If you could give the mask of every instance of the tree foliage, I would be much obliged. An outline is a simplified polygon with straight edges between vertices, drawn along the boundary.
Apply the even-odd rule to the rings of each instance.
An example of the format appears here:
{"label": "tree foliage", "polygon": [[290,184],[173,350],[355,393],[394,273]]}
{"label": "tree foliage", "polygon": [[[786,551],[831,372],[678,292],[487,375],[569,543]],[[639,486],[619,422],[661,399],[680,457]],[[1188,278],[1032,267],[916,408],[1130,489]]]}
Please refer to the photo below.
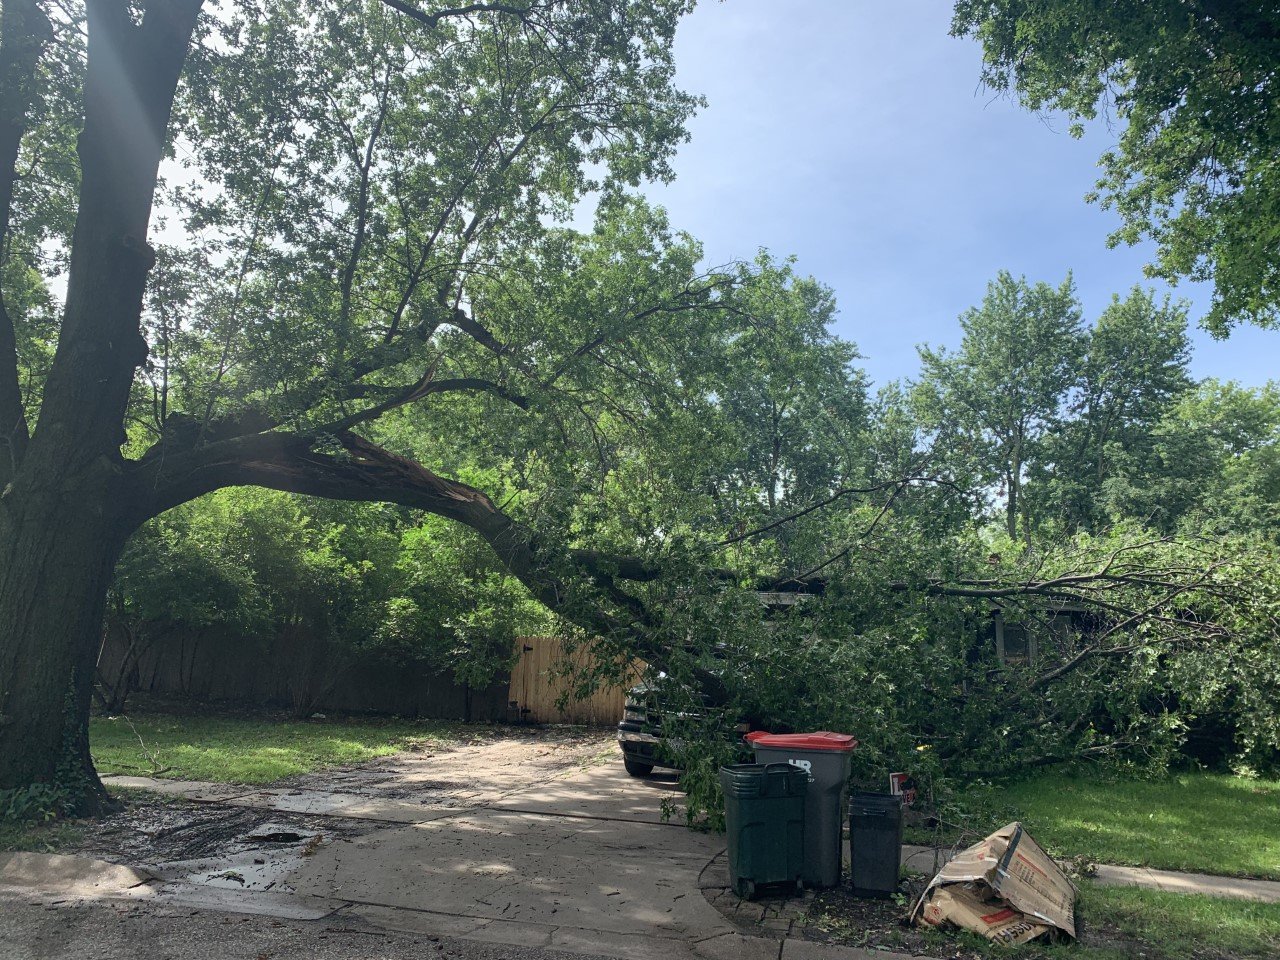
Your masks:
{"label": "tree foliage", "polygon": [[1041,501],[1033,508],[1038,516],[1067,530],[1103,528],[1117,518],[1132,514],[1132,505],[1117,504],[1127,476],[1155,474],[1155,428],[1170,408],[1193,384],[1187,371],[1190,355],[1184,306],[1156,301],[1152,293],[1136,287],[1122,300],[1117,294],[1086,333],[1083,353],[1074,372],[1063,415],[1046,440],[1043,461],[1033,466],[1040,474]]}
{"label": "tree foliage", "polygon": [[224,490],[171,511],[149,523],[132,538],[117,570],[105,626],[119,653],[100,665],[98,683],[104,708],[119,712],[140,683],[144,661],[177,661],[182,692],[197,697],[196,650],[237,641],[236,648],[253,654],[240,676],[272,674],[285,706],[306,717],[362,663],[425,664],[463,684],[484,688],[510,663],[515,637],[548,629],[547,613],[514,578],[502,571],[488,546],[467,530],[429,517],[416,521],[403,510],[294,497],[262,489]]}
{"label": "tree foliage", "polygon": [[1032,285],[1003,271],[989,286],[981,306],[969,310],[959,318],[964,333],[959,352],[921,347],[922,374],[917,389],[917,403],[925,426],[946,433],[943,443],[967,459],[980,482],[1000,481],[1006,505],[1006,528],[1011,539],[1030,532],[1030,521],[1020,495],[1027,469],[1042,457],[1045,438],[1058,420],[1064,400],[1073,383],[1084,342],[1079,305],[1069,275],[1057,289],[1042,282]]}
{"label": "tree foliage", "polygon": [[[625,187],[663,176],[696,100],[674,87],[671,42],[684,0],[601,0],[578,4],[433,6],[327,3],[296,10],[252,1],[205,8],[196,0],[134,4],[105,0],[48,8],[29,0],[5,6],[3,185],[4,254],[0,410],[8,456],[0,459],[0,619],[10,625],[0,648],[0,789],[49,779],[63,740],[73,743],[91,793],[97,795],[85,741],[90,671],[111,572],[131,532],[165,511],[227,486],[254,485],[329,498],[413,506],[471,527],[542,600],[556,607],[573,577],[598,590],[609,580],[563,536],[538,539],[538,527],[564,523],[586,478],[577,453],[601,438],[603,423],[633,420],[641,406],[704,390],[710,372],[691,343],[694,317],[743,318],[730,304],[736,273],[704,274],[693,242],[672,236],[659,214],[624,196]],[[533,470],[542,479],[578,475],[523,525],[483,492],[444,473],[464,467]],[[561,226],[580,198],[601,191],[600,229],[584,235]],[[581,602],[578,615],[605,631],[628,629],[610,604]],[[344,575],[312,548],[300,548],[328,574]],[[168,243],[147,244],[154,211]],[[74,686],[73,720],[63,718],[67,684]],[[436,471],[408,458],[409,452],[433,455]]]}
{"label": "tree foliage", "polygon": [[[596,652],[594,681],[641,657],[691,695],[688,784],[709,788],[724,745],[711,734],[739,714],[770,725],[847,726],[866,739],[865,774],[917,756],[941,773],[1083,756],[1165,759],[1203,701],[1186,686],[1197,671],[1216,680],[1241,752],[1261,765],[1276,747],[1273,715],[1242,716],[1268,699],[1267,674],[1239,675],[1274,653],[1273,563],[1277,417],[1274,392],[1186,382],[1183,311],[1135,290],[1086,330],[1069,279],[1057,287],[1000,275],[963,322],[960,351],[923,350],[920,384],[869,395],[854,346],[831,335],[832,292],[782,258],[708,266],[701,246],[632,188],[666,176],[697,100],[676,87],[671,43],[686,0],[596,0],[511,4],[313,3],[86,0],[85,7],[14,0],[0,22],[0,181],[4,184],[0,341],[0,798],[53,787],[100,800],[85,734],[103,617],[134,646],[247,633],[289,661],[292,706],[304,713],[356,656],[420,657],[478,685],[498,676],[516,633],[550,624]],[[1035,665],[1000,664],[981,634],[994,606],[1037,618],[1047,602],[1088,608],[1090,629],[1058,634]],[[760,590],[812,597],[769,616]],[[588,199],[597,207],[589,228],[569,224]],[[128,670],[100,688],[118,701]]]}
{"label": "tree foliage", "polygon": [[1110,242],[1131,244],[1148,235],[1159,247],[1149,273],[1173,281],[1183,277],[1214,282],[1214,297],[1204,325],[1221,336],[1241,320],[1274,327],[1278,319],[1280,208],[1280,177],[1275,160],[1280,151],[1280,101],[1275,66],[1280,57],[1280,13],[1273,4],[1234,0],[1092,2],[1088,0],[960,0],[955,5],[952,33],[977,38],[984,48],[983,82],[998,90],[1011,90],[1032,110],[1061,110],[1079,124],[1105,114],[1120,124],[1119,144],[1101,157],[1102,174],[1092,198],[1117,211],[1123,221]]}

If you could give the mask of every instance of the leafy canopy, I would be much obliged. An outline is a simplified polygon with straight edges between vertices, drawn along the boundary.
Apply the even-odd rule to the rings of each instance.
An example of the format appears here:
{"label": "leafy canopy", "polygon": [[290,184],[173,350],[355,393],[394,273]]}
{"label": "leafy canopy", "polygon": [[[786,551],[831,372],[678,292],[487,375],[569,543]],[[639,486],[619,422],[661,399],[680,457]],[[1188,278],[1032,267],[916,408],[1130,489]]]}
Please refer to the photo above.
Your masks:
{"label": "leafy canopy", "polygon": [[1102,176],[1091,198],[1119,212],[1123,225],[1110,237],[1113,245],[1151,237],[1159,245],[1150,276],[1212,280],[1215,294],[1204,325],[1219,336],[1241,321],[1273,327],[1280,323],[1280,98],[1280,10],[1273,3],[1250,0],[1108,0],[958,0],[951,32],[981,40],[984,56],[983,80],[996,90],[1013,90],[1028,108],[1062,110],[1078,122],[1072,129],[1079,136],[1082,122],[1113,114],[1121,126],[1118,145],[1101,157]]}

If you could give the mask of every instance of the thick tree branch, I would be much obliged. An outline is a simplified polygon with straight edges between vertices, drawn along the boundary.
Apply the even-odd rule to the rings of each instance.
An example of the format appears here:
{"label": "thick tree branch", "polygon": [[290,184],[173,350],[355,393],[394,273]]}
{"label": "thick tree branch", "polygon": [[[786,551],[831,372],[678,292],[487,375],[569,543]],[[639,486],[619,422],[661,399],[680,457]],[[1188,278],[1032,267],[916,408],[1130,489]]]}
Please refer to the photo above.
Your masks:
{"label": "thick tree branch", "polygon": [[507,14],[521,18],[527,17],[535,7],[531,4],[524,6],[500,3],[474,3],[455,8],[448,8],[429,13],[403,0],[381,0],[385,5],[432,29],[436,28],[440,22],[446,19],[480,13],[494,12]]}
{"label": "thick tree branch", "polygon": [[[250,485],[337,500],[393,503],[425,511],[464,524],[479,534],[492,548],[502,565],[546,606],[601,634],[634,634],[643,611],[636,599],[619,591],[614,578],[653,573],[626,559],[616,562],[590,551],[567,551],[540,544],[534,534],[505,515],[484,492],[457,481],[441,477],[421,465],[347,431],[336,437],[340,452],[315,451],[315,438],[283,433],[267,433],[229,439],[163,461],[157,460],[138,468],[135,480],[141,492],[138,521],[208,492],[228,486]],[[583,575],[627,611],[626,617],[608,610],[606,604],[573,602],[577,594],[566,578]]]}
{"label": "thick tree branch", "polygon": [[[1065,662],[1036,678],[1032,685],[1032,690],[1040,690],[1074,671],[1090,659],[1099,656],[1116,654],[1118,648],[1105,647],[1106,640],[1118,633],[1138,626],[1146,620],[1168,623],[1170,618],[1160,615],[1160,611],[1167,609],[1177,598],[1195,590],[1203,588],[1211,582],[1211,575],[1219,565],[1215,565],[1190,582],[1172,588],[1159,598],[1142,609],[1134,611],[1109,627]],[[1220,636],[1227,632],[1215,624],[1200,624],[1177,617],[1175,622],[1206,635]]]}
{"label": "thick tree branch", "polygon": [[[313,433],[340,433],[378,418],[391,411],[437,394],[468,391],[485,392],[507,401],[524,410],[529,410],[529,399],[509,391],[501,385],[481,378],[458,378],[434,380],[432,371],[416,384],[407,388],[391,388],[389,397],[382,402],[351,414],[335,422],[316,429]],[[374,388],[363,388],[362,393]]]}
{"label": "thick tree branch", "polygon": [[445,322],[469,335],[477,343],[498,356],[504,356],[510,352],[510,347],[502,343],[481,323],[462,309],[455,309],[450,317]]}
{"label": "thick tree branch", "polygon": [[[51,23],[34,0],[6,0],[0,11],[0,258],[8,255],[14,193],[18,176],[17,167],[21,143],[27,129],[29,112],[36,97],[39,61],[43,50],[53,35]],[[29,432],[23,405],[19,378],[16,330],[0,270],[0,489],[16,471],[25,451]]]}

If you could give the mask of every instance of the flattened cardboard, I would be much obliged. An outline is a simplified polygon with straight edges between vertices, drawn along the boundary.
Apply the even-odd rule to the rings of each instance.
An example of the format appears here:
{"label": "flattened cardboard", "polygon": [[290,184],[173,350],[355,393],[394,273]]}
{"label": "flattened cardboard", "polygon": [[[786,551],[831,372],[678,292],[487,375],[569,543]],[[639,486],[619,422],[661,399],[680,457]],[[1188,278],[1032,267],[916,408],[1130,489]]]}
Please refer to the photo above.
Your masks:
{"label": "flattened cardboard", "polygon": [[990,940],[1007,945],[1015,945],[1025,943],[1054,929],[1048,925],[1031,920],[998,899],[983,899],[979,891],[969,884],[953,884],[937,889],[924,907],[921,919],[930,925],[941,926],[951,923],[961,928],[978,932]]}
{"label": "flattened cardboard", "polygon": [[[942,868],[927,887],[912,913],[915,920],[938,925],[949,922],[1001,942],[1020,943],[1056,929],[1075,938],[1074,907],[1076,890],[1062,871],[1026,832],[1017,821],[1004,827],[962,852]],[[1032,928],[1039,928],[1022,939],[1005,939],[1001,934],[1022,923],[1027,926],[1009,936],[1023,937]],[[988,919],[997,916],[1007,907],[1015,916]]]}

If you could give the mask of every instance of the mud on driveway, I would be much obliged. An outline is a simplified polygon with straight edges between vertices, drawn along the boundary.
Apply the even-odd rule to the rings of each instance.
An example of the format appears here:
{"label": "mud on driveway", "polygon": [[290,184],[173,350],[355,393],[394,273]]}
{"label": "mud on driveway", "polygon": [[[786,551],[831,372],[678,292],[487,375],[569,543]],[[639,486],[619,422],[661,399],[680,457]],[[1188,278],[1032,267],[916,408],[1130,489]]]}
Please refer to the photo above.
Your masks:
{"label": "mud on driveway", "polygon": [[[351,841],[386,825],[378,817],[288,812],[277,807],[315,795],[369,799],[433,808],[480,807],[515,796],[537,784],[568,775],[614,757],[617,751],[610,732],[572,727],[537,728],[488,726],[468,731],[449,746],[432,745],[357,765],[332,768],[259,787],[226,787],[223,800],[208,802],[129,791],[123,811],[85,824],[84,837],[68,851],[112,862],[143,866],[169,876],[183,876],[207,885],[268,890],[302,858],[331,843]],[[252,802],[256,796],[276,798],[276,809],[264,809]]]}
{"label": "mud on driveway", "polygon": [[[699,878],[704,866],[723,846],[719,838],[683,827],[677,778],[669,775],[638,779],[627,776],[610,732],[579,729],[482,728],[446,749],[432,746],[360,765],[330,770],[263,787],[112,778],[114,788],[143,788],[124,812],[89,826],[79,849],[81,869],[107,875],[122,869],[99,861],[130,864],[128,883],[114,893],[92,884],[91,896],[129,899],[145,915],[180,907],[261,915],[289,921],[319,920],[360,930],[395,931],[645,960],[700,960],[743,955],[745,940],[703,897]],[[759,941],[750,956],[776,960],[780,947],[776,941]]]}

